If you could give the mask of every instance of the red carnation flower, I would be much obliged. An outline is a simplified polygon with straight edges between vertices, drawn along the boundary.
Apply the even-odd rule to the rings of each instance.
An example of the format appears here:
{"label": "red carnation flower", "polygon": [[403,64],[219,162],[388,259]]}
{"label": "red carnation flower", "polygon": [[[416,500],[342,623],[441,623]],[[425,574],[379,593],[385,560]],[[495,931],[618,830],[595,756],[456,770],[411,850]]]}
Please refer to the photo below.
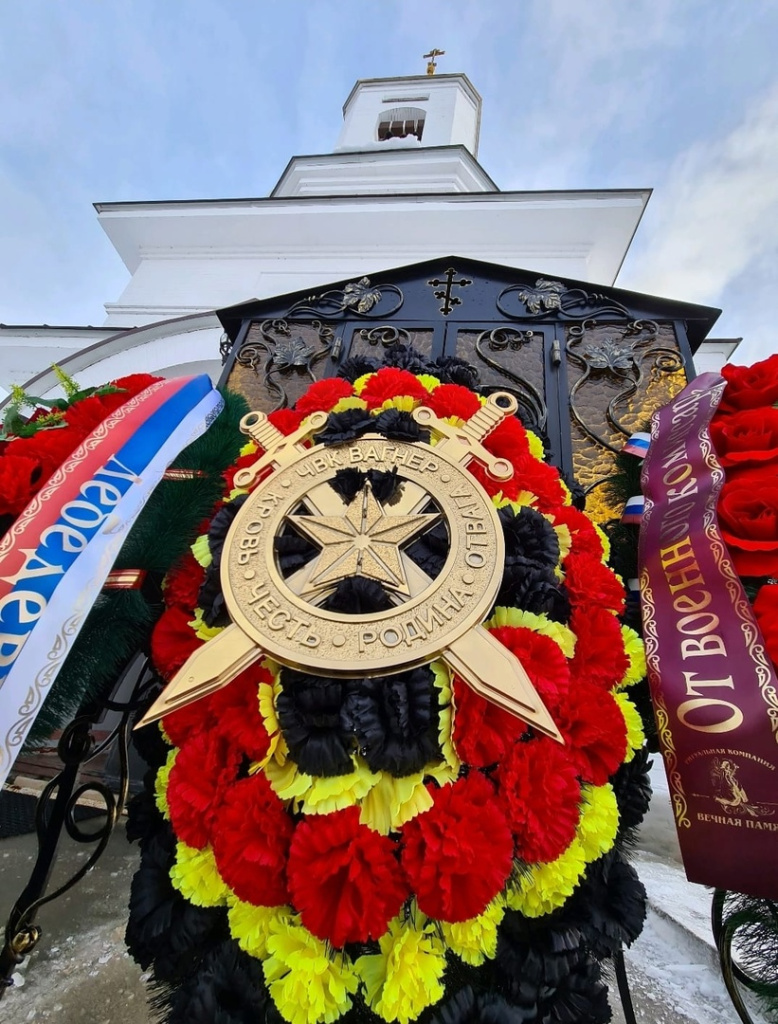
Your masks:
{"label": "red carnation flower", "polygon": [[191,619],[198,602],[198,593],[205,576],[205,571],[193,556],[190,550],[183,557],[167,575],[163,594],[165,604],[168,608],[176,605],[187,610]]}
{"label": "red carnation flower", "polygon": [[475,771],[448,786],[432,792],[434,803],[432,808],[408,822],[402,829],[403,843],[402,862],[416,894],[420,909],[431,917],[450,922],[460,922],[478,915],[502,889],[511,871],[513,858],[513,839],[502,808],[496,798],[493,784],[479,772]]}
{"label": "red carnation flower", "polygon": [[487,437],[484,442],[484,446],[495,455],[507,459],[516,466],[522,457],[530,455],[529,445],[526,430],[515,416],[510,416],[503,420]]}
{"label": "red carnation flower", "polygon": [[187,741],[178,752],[169,777],[167,797],[171,820],[176,835],[188,845],[200,849],[210,842],[214,813],[224,788],[236,779],[241,753],[223,736],[207,732],[200,732]]}
{"label": "red carnation flower", "polygon": [[240,899],[258,906],[277,906],[289,902],[285,871],[289,848],[294,830],[292,821],[262,771],[229,785],[215,814],[212,830],[212,843],[218,869],[223,879]]}
{"label": "red carnation flower", "polygon": [[301,425],[303,417],[299,411],[295,409],[282,408],[274,411],[268,414],[269,421],[279,430],[286,435],[293,433]]}
{"label": "red carnation flower", "polygon": [[174,746],[181,747],[193,736],[214,726],[215,718],[213,711],[213,695],[209,695],[197,701],[167,715],[163,718],[162,723],[165,732]]}
{"label": "red carnation flower", "polygon": [[[110,383],[117,388],[121,388],[123,392],[122,400],[119,404],[131,397],[135,396],[153,384],[163,379],[161,377],[143,373],[137,373],[128,375],[114,380]],[[111,398],[114,396],[100,396],[104,398]]]}
{"label": "red carnation flower", "polygon": [[[505,497],[513,501],[523,491],[529,491],[537,497],[537,508],[545,513],[555,510],[564,499],[564,492],[556,468],[536,459],[527,451],[526,453],[516,450],[512,457],[506,454],[500,456],[508,459],[514,467],[513,477],[506,481],[498,481],[493,479],[481,464],[473,461],[468,468],[491,496],[501,493]],[[488,437],[483,445],[490,448]],[[511,420],[503,422],[502,426]]]}
{"label": "red carnation flower", "polygon": [[349,942],[362,942],[378,938],[386,932],[390,920],[397,915],[410,890],[395,855],[395,844],[388,838],[359,823],[359,807],[350,807],[327,815],[307,817],[297,826],[290,849],[287,873],[290,893],[304,925],[316,936],[340,948]]}
{"label": "red carnation flower", "polygon": [[543,701],[548,705],[555,704],[567,694],[570,686],[570,669],[565,655],[554,640],[525,627],[496,627],[489,631],[518,658]]}
{"label": "red carnation flower", "polygon": [[[108,414],[101,401],[100,397],[94,395],[84,399],[69,407],[64,414],[65,421],[78,438],[78,444],[89,434],[106,418]],[[72,450],[76,447],[74,443]]]}
{"label": "red carnation flower", "polygon": [[469,389],[463,386],[454,384],[442,384],[433,390],[425,400],[425,404],[435,412],[438,417],[443,418],[454,416],[466,421],[480,409],[481,405],[477,395]]}
{"label": "red carnation flower", "polygon": [[324,411],[329,412],[340,399],[352,396],[354,392],[352,383],[342,378],[334,377],[320,380],[312,384],[305,394],[300,397],[296,404],[296,411],[303,417],[317,411]]}
{"label": "red carnation flower", "polygon": [[414,375],[405,370],[394,368],[382,368],[373,376],[369,379],[360,396],[366,403],[369,409],[378,408],[386,401],[401,396],[408,396],[425,402],[429,400],[430,394]]}
{"label": "red carnation flower", "polygon": [[269,737],[259,710],[259,687],[262,682],[272,683],[272,676],[265,668],[255,664],[244,671],[229,684],[211,696],[209,712],[212,716],[214,730],[252,760],[261,760],[268,753]]}
{"label": "red carnation flower", "polygon": [[620,623],[616,616],[603,608],[578,606],[573,612],[569,625],[576,636],[575,655],[570,665],[573,679],[590,682],[609,690],[620,683],[629,667],[629,659],[625,652]]}
{"label": "red carnation flower", "polygon": [[[234,479],[237,472],[254,464],[261,457],[262,451],[260,448],[257,452],[241,456],[225,470],[222,475],[225,485],[224,490],[228,495],[235,486]],[[273,471],[273,466],[268,466],[266,471],[257,479],[261,480]]]}
{"label": "red carnation flower", "polygon": [[598,559],[602,558],[604,553],[602,540],[590,519],[582,512],[573,506],[563,506],[553,510],[554,525],[567,525],[570,531],[572,542],[572,552],[579,554],[586,553]]}
{"label": "red carnation flower", "polygon": [[[565,741],[567,753],[582,780],[597,786],[603,785],[618,768],[626,756],[627,746],[627,733],[624,718],[612,694],[591,683],[581,681],[573,684],[565,700],[549,709]],[[545,737],[539,737],[532,742],[551,743],[556,742]]]}
{"label": "red carnation flower", "polygon": [[624,610],[625,596],[623,585],[615,573],[598,559],[588,554],[571,552],[564,562],[563,566],[565,573],[565,586],[573,603],[590,607],[595,606],[620,615]]}
{"label": "red carnation flower", "polygon": [[41,480],[39,463],[37,459],[10,453],[0,457],[0,515],[18,515],[26,506],[37,491]]}
{"label": "red carnation flower", "polygon": [[523,721],[484,698],[456,676],[454,680],[455,715],[453,721],[453,740],[458,755],[465,763],[478,767],[486,767],[502,760],[510,746],[526,731],[527,727]]}
{"label": "red carnation flower", "polygon": [[192,617],[192,612],[178,606],[174,606],[167,609],[159,619],[152,634],[151,643],[151,656],[156,669],[163,678],[170,679],[185,662],[191,653],[199,647],[202,642],[188,624]]}
{"label": "red carnation flower", "polygon": [[554,860],[565,851],[574,838],[580,815],[580,786],[574,765],[564,747],[555,742],[543,743],[531,741],[515,745],[504,763],[499,767],[497,776],[501,801],[509,824],[514,834],[517,855],[529,863],[542,863]]}
{"label": "red carnation flower", "polygon": [[9,447],[9,453],[32,459],[40,465],[41,474],[36,483],[35,493],[40,490],[50,477],[81,443],[83,436],[66,426],[52,429],[41,429],[31,437],[14,440]]}

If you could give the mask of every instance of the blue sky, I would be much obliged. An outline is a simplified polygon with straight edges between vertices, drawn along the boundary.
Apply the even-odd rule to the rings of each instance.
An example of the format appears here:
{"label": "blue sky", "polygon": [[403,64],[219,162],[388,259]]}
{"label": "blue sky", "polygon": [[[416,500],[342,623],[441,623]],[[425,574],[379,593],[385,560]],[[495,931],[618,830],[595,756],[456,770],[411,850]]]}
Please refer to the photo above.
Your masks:
{"label": "blue sky", "polygon": [[778,4],[774,0],[263,0],[8,0],[0,5],[0,321],[7,323],[102,323],[102,302],[116,300],[129,276],[95,220],[92,201],[262,196],[270,192],[291,154],[330,151],[338,135],[342,104],[357,78],[423,73],[422,52],[434,45],[446,50],[440,71],[465,71],[484,98],[480,162],[502,189],[654,187],[654,194],[618,284],[626,287],[724,307],[716,334],[747,337],[749,361],[774,339],[778,304]]}

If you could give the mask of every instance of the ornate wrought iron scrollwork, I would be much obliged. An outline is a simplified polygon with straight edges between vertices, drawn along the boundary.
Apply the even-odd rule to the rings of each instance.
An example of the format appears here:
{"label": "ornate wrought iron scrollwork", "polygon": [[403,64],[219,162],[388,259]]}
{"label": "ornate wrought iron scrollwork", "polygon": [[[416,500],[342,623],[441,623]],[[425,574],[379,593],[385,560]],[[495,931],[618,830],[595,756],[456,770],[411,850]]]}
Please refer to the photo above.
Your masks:
{"label": "ornate wrought iron scrollwork", "polygon": [[372,346],[376,346],[380,345],[385,348],[392,348],[400,344],[410,346],[411,344],[411,338],[410,334],[407,330],[400,328],[396,328],[390,325],[384,325],[370,329],[360,329],[359,334],[360,338]]}
{"label": "ornate wrought iron scrollwork", "polygon": [[315,378],[313,367],[331,353],[335,339],[333,327],[319,320],[306,321],[305,327],[315,330],[321,346],[317,351],[309,345],[301,335],[293,336],[294,325],[284,319],[266,320],[258,325],[260,338],[242,346],[236,358],[238,363],[262,374],[268,390],[277,401],[275,408],[285,408],[289,402],[286,390],[277,378],[279,374],[304,373],[314,382]]}
{"label": "ornate wrought iron scrollwork", "polygon": [[[585,320],[582,324],[570,327],[565,348],[569,358],[584,371],[570,389],[569,398],[573,419],[584,433],[597,444],[617,454],[621,445],[615,445],[586,422],[577,402],[577,397],[590,380],[605,376],[621,386],[605,408],[605,419],[614,430],[627,438],[633,431],[620,421],[617,408],[638,392],[645,380],[647,370],[653,378],[683,369],[683,358],[677,350],[657,343],[659,328],[657,322],[637,320],[625,325],[604,323],[600,324],[595,320]],[[613,332],[603,340],[581,347],[587,332],[599,326]]]}
{"label": "ornate wrought iron scrollwork", "polygon": [[[612,314],[629,317],[629,309],[606,294],[590,292],[580,288],[570,288],[562,282],[541,278],[532,286],[518,284],[507,287],[498,295],[496,302],[497,307],[504,316],[513,319],[535,319],[563,317],[568,319],[579,320],[597,315]],[[508,296],[516,296],[521,304],[521,310],[512,311],[506,307],[505,301]]]}
{"label": "ornate wrought iron scrollwork", "polygon": [[[530,331],[520,331],[510,327],[501,327],[481,332],[475,342],[475,350],[479,358],[502,376],[513,382],[514,387],[500,386],[499,390],[508,390],[515,395],[520,407],[526,415],[525,421],[528,426],[535,425],[542,431],[547,426],[548,412],[544,398],[532,384],[504,365],[488,355],[487,351],[502,352],[509,350],[517,352],[525,345],[530,344],[537,333]],[[479,389],[485,393],[491,390],[487,387]]]}
{"label": "ornate wrought iron scrollwork", "polygon": [[[361,317],[387,317],[395,314],[402,307],[404,299],[402,291],[393,284],[373,285],[368,277],[364,277],[358,281],[348,283],[341,289],[331,289],[320,294],[314,294],[294,304],[286,313],[287,319],[296,316],[322,316],[338,318],[346,314]],[[381,310],[377,308],[382,302],[385,296],[395,296],[395,303]]]}
{"label": "ornate wrought iron scrollwork", "polygon": [[[93,703],[66,726],[58,743],[57,752],[63,766],[62,771],[49,781],[39,796],[36,808],[37,857],[26,886],[14,904],[6,924],[3,947],[0,951],[0,1000],[10,984],[14,971],[36,946],[42,933],[34,923],[38,910],[73,888],[99,860],[122,813],[129,790],[129,746],[133,717],[147,701],[148,692],[157,683],[144,661],[128,701],[119,702],[106,698]],[[74,841],[81,844],[96,844],[90,855],[74,874],[51,893],[46,890],[63,830]],[[119,756],[118,792],[114,793],[105,782],[95,779],[78,785],[80,772],[90,762],[104,754],[115,745]],[[87,794],[98,797],[103,804],[104,818],[97,829],[85,830],[76,818],[76,808]],[[119,713],[118,723],[100,742],[95,742],[92,732],[94,723],[106,710]],[[117,683],[115,692],[119,691],[128,672],[138,670],[134,658]]]}
{"label": "ornate wrought iron scrollwork", "polygon": [[[750,897],[718,889],[714,892],[711,910],[711,925],[719,956],[722,975],[732,1002],[743,1024],[755,1024],[744,1001],[741,987],[761,997],[769,997],[771,1001],[778,1001],[778,971],[775,960],[775,948],[778,941],[778,904],[772,901]],[[737,963],[733,948],[740,939],[743,949]]]}

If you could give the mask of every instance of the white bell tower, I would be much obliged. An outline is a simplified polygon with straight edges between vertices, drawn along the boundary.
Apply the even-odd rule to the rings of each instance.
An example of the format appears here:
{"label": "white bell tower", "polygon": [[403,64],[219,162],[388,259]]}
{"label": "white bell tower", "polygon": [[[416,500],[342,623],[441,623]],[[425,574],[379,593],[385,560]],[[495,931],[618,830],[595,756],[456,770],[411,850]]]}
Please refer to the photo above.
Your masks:
{"label": "white bell tower", "polygon": [[293,157],[273,192],[274,197],[382,195],[496,191],[496,186],[476,160],[481,114],[481,98],[465,74],[460,73],[358,80],[343,106],[344,123],[332,155]]}

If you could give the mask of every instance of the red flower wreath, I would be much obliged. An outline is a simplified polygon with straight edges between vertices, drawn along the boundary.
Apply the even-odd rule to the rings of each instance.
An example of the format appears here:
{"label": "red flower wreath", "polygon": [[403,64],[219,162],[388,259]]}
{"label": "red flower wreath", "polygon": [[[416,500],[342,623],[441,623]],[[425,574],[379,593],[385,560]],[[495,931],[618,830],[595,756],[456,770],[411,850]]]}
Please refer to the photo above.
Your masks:
{"label": "red flower wreath", "polygon": [[218,869],[223,879],[241,900],[260,906],[279,906],[289,901],[286,879],[286,866],[294,825],[283,804],[275,794],[263,773],[259,772],[229,786],[215,815],[212,830],[212,843]]}
{"label": "red flower wreath", "polygon": [[464,386],[453,384],[442,384],[433,390],[425,400],[424,404],[433,410],[438,417],[445,418],[454,416],[467,421],[481,408],[481,404],[476,394]]}
{"label": "red flower wreath", "polygon": [[621,682],[629,667],[629,659],[625,652],[620,623],[616,616],[602,608],[577,605],[568,624],[576,636],[575,654],[570,666],[572,678],[593,683],[605,689],[611,689]]}
{"label": "red flower wreath", "polygon": [[298,825],[290,848],[287,872],[290,893],[303,923],[315,935],[339,948],[350,942],[362,942],[378,938],[386,932],[390,920],[396,915],[411,892],[395,855],[396,845],[388,838],[359,823],[359,807],[351,807],[325,815],[308,817]]}
{"label": "red flower wreath", "polygon": [[[556,704],[549,702],[549,710],[564,739],[569,757],[582,780],[597,786],[605,784],[625,758],[627,750],[627,732],[624,718],[612,694],[591,683],[579,681],[572,685],[565,699]],[[549,743],[556,742],[539,736],[534,743]]]}
{"label": "red flower wreath", "polygon": [[553,520],[556,525],[566,525],[570,531],[572,542],[572,550],[577,554],[587,553],[598,559],[602,559],[604,552],[602,539],[591,520],[581,511],[571,505],[553,509]]}
{"label": "red flower wreath", "polygon": [[551,638],[524,627],[496,627],[489,631],[518,658],[545,704],[558,703],[568,693],[571,683],[570,668],[564,654],[557,643]]}
{"label": "red flower wreath", "polygon": [[167,609],[159,619],[152,634],[151,645],[152,660],[157,670],[164,679],[170,679],[202,642],[188,624],[192,618],[192,612],[176,605]]}
{"label": "red flower wreath", "polygon": [[458,779],[453,785],[431,791],[434,798],[433,807],[410,821],[402,828],[403,844],[402,862],[416,894],[419,908],[428,916],[449,922],[459,922],[477,916],[502,889],[512,869],[513,839],[503,811],[495,799],[494,785],[478,771],[472,771],[468,776]]}
{"label": "red flower wreath", "polygon": [[329,412],[340,399],[352,396],[354,392],[353,385],[345,379],[335,377],[322,379],[311,385],[308,391],[296,402],[296,412],[303,417],[307,416],[316,411],[324,411]]}

